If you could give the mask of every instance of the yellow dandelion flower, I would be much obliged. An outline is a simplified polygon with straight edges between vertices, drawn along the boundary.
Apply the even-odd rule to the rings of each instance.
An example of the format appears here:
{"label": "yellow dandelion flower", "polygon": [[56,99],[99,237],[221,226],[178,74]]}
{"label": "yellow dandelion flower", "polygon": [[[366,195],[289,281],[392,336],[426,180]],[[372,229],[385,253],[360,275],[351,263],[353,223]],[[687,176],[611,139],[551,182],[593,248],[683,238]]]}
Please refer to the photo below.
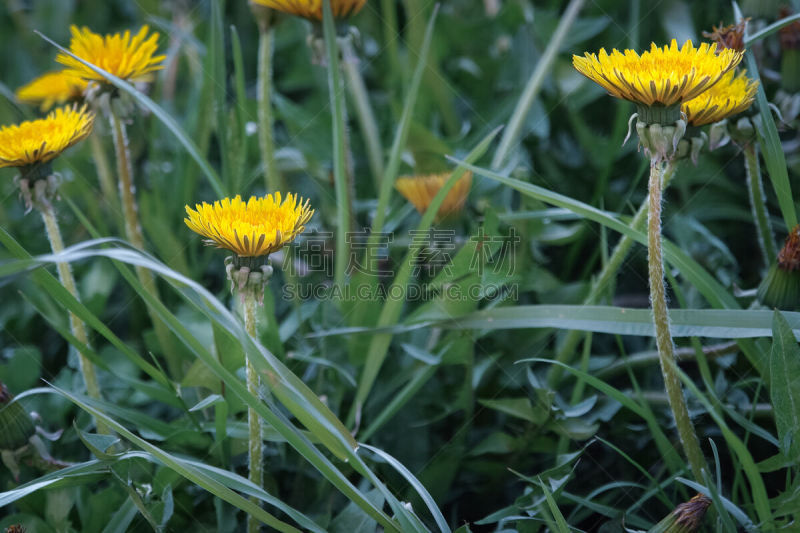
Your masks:
{"label": "yellow dandelion flower", "polygon": [[755,99],[759,82],[748,79],[745,70],[736,76],[734,71],[729,71],[718,83],[698,97],[683,104],[682,109],[687,117],[687,123],[694,126],[701,126],[719,121],[747,110]]}
{"label": "yellow dandelion flower", "polygon": [[584,58],[573,54],[573,65],[581,73],[607,90],[612,96],[630,101],[641,106],[659,106],[670,107],[695,98],[718,82],[724,74],[735,67],[742,60],[743,52],[728,48],[718,52],[715,44],[703,43],[695,49],[690,39],[679,49],[675,39],[662,49],[652,42],[651,48],[640,55],[632,50],[626,50],[622,53],[615,49],[609,54],[602,48],[598,54],[585,53]]}
{"label": "yellow dandelion flower", "polygon": [[[422,213],[426,211],[434,198],[450,177],[452,173],[447,172],[420,176],[403,176],[397,179],[395,186],[398,191]],[[450,190],[444,200],[436,216],[438,220],[460,211],[463,207],[471,187],[472,177],[472,171],[466,171]]]}
{"label": "yellow dandelion flower", "polygon": [[[161,64],[166,56],[162,55],[154,55],[157,51],[159,34],[154,32],[148,36],[149,27],[145,24],[136,35],[132,36],[130,31],[103,36],[93,32],[87,27],[79,28],[73,25],[71,29],[72,36],[70,44],[70,53],[124,80],[135,81],[148,81],[151,77],[152,72],[164,68]],[[79,61],[64,53],[58,53],[56,61],[66,66],[67,73],[89,80],[106,81],[103,77],[92,70]]]}
{"label": "yellow dandelion flower", "polygon": [[21,123],[0,128],[0,167],[20,167],[49,162],[65,150],[88,136],[91,132],[95,116],[85,105],[81,108],[73,107],[56,108],[46,118]]}
{"label": "yellow dandelion flower", "polygon": [[[250,0],[254,3],[294,15],[310,19],[322,20],[322,0]],[[365,4],[367,0],[331,0],[331,7],[334,16],[338,18],[346,18],[359,12]]]}
{"label": "yellow dandelion flower", "polygon": [[68,101],[73,101],[81,99],[88,84],[85,80],[62,71],[53,71],[36,78],[16,91],[16,97],[22,102],[34,105],[40,105],[41,111],[47,111],[56,104],[62,104]]}
{"label": "yellow dandelion flower", "polygon": [[305,225],[311,218],[314,212],[310,207],[308,200],[304,201],[290,192],[283,200],[280,192],[262,197],[252,197],[245,203],[238,194],[234,199],[227,198],[211,203],[197,204],[195,210],[186,205],[187,217],[184,221],[191,230],[207,238],[206,244],[230,250],[240,257],[255,257],[268,255],[280,249],[305,230]]}

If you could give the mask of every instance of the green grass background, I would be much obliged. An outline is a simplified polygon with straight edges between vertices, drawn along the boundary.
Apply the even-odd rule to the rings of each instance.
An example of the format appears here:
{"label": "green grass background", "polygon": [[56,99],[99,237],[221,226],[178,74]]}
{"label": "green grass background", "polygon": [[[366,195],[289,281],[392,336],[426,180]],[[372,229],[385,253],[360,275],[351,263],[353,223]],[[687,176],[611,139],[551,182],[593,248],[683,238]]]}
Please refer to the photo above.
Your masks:
{"label": "green grass background", "polygon": [[[632,107],[585,81],[571,68],[571,54],[695,38],[721,21],[733,22],[733,8],[726,2],[588,1],[559,48],[507,162],[495,171],[519,181],[502,183],[477,172],[464,216],[446,227],[457,235],[450,277],[438,281],[459,285],[516,287],[508,298],[394,303],[399,317],[375,333],[383,302],[285,299],[281,287],[292,280],[277,271],[267,293],[258,340],[272,354],[261,365],[282,378],[259,405],[274,416],[266,431],[267,511],[298,528],[337,531],[568,531],[647,530],[696,492],[678,446],[650,336],[640,336],[649,313],[621,315],[618,308],[647,308],[646,249],[636,244],[600,303],[615,309],[580,306],[619,233],[613,219],[589,213],[587,204],[629,219],[646,195],[646,163],[632,140],[622,145]],[[217,199],[213,188],[177,138],[153,114],[139,108],[128,125],[140,213],[150,254],[169,268],[160,279],[162,318],[172,329],[182,365],[180,376],[162,373],[163,353],[130,268],[97,256],[72,261],[85,310],[109,329],[91,326],[105,402],[81,399],[83,388],[74,347],[70,347],[66,309],[78,309],[45,275],[53,265],[34,268],[6,238],[0,249],[0,378],[20,401],[54,440],[42,439],[52,457],[78,465],[70,476],[22,462],[20,479],[0,467],[0,526],[21,522],[31,531],[244,530],[245,511],[229,490],[247,495],[245,401],[235,393],[245,351],[261,353],[243,338],[240,323],[207,303],[214,297],[236,312],[224,275],[223,252],[207,248],[183,223],[184,205]],[[665,233],[681,257],[668,259],[672,307],[703,311],[674,318],[687,329],[677,343],[690,362],[682,367],[697,390],[686,395],[705,453],[715,470],[704,483],[715,502],[703,528],[708,531],[796,529],[800,505],[796,445],[800,424],[789,400],[800,397],[798,381],[770,382],[770,367],[797,370],[799,315],[784,313],[791,326],[773,331],[772,313],[754,304],[753,290],[764,276],[748,202],[741,152],[730,145],[682,165],[665,201]],[[56,51],[34,29],[66,47],[71,23],[110,33],[149,24],[160,33],[167,66],[144,91],[180,125],[232,194],[263,194],[265,187],[256,133],[240,121],[255,123],[258,31],[245,1],[9,1],[0,6],[0,124],[36,116],[37,110],[15,103],[13,90],[52,67]],[[503,0],[495,17],[478,0],[444,0],[436,20],[427,65],[401,149],[400,174],[453,169],[447,155],[463,161],[496,127],[505,125],[563,15],[563,2]],[[337,216],[332,177],[333,140],[326,70],[311,63],[306,22],[286,16],[276,29],[274,80],[278,162],[289,189],[311,199],[316,212],[308,231],[334,232]],[[386,160],[403,119],[434,3],[426,0],[371,0],[351,21]],[[67,244],[123,235],[117,199],[102,196],[87,142],[56,160],[64,181],[57,209]],[[35,213],[25,214],[9,168],[0,171],[0,227],[33,256],[49,252],[42,224]],[[348,100],[356,227],[371,227],[378,199],[352,101]],[[476,274],[469,262],[480,226],[490,235],[519,234],[511,272]],[[395,193],[388,204],[386,230],[395,232],[383,265],[399,272],[420,217]],[[780,88],[781,50],[774,34],[753,47],[768,99]],[[345,462],[348,433],[320,424],[326,413],[305,395],[314,392],[360,441],[390,453],[409,475],[363,446]],[[351,415],[369,351],[389,340],[378,376],[358,417]],[[565,328],[585,330],[569,361],[579,370],[548,381],[552,359],[567,335]],[[797,191],[795,121],[788,116],[772,153],[786,154],[790,185]],[[93,414],[118,421],[121,441],[113,446],[93,436]],[[767,202],[779,244],[786,234],[775,190],[766,174]],[[53,483],[22,497],[13,491],[42,477]],[[497,147],[497,137],[474,163],[487,170]],[[108,126],[99,116],[96,128],[113,163]],[[242,48],[243,70],[236,70],[232,47],[233,29]],[[778,19],[775,12],[754,16],[752,31]],[[320,286],[329,281],[324,272],[312,272],[302,281]],[[122,248],[114,243],[91,249],[111,256]],[[700,346],[721,346],[724,354],[703,355]],[[244,99],[236,93],[236,74],[244,77]],[[174,280],[178,273],[198,283],[196,288]],[[735,315],[714,310],[725,307],[747,309]],[[214,360],[229,374],[212,373]]]}

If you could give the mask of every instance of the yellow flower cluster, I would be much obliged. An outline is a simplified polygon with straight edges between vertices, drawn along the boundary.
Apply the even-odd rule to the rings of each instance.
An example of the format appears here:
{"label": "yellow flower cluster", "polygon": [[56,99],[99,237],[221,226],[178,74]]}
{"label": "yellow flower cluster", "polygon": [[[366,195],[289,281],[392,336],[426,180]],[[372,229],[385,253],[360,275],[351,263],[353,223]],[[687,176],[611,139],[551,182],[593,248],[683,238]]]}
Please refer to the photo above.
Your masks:
{"label": "yellow flower cluster", "polygon": [[[71,31],[70,53],[124,80],[135,81],[149,81],[151,73],[164,67],[161,64],[166,56],[162,55],[154,55],[157,51],[159,33],[153,33],[148,36],[149,28],[146,24],[134,37],[130,31],[103,36],[93,32],[87,27],[79,28],[73,25]],[[67,73],[88,80],[105,81],[103,77],[76,59],[64,53],[59,53],[55,60],[67,67]]]}
{"label": "yellow flower cluster", "polygon": [[95,115],[84,106],[82,108],[66,107],[56,109],[45,118],[21,123],[0,128],[0,167],[19,167],[49,162],[65,150],[88,136],[92,131]]}
{"label": "yellow flower cluster", "polygon": [[613,96],[646,106],[673,106],[696,98],[720,80],[724,74],[738,65],[742,58],[743,52],[728,48],[721,51],[717,50],[716,44],[709,45],[704,42],[696,49],[690,40],[678,49],[677,41],[673,39],[669,45],[662,48],[653,43],[650,49],[640,55],[632,50],[626,50],[622,53],[615,49],[609,54],[602,48],[598,54],[585,53],[584,57],[573,55],[573,65],[581,73],[604,88]]}
{"label": "yellow flower cluster", "polygon": [[[418,176],[404,176],[397,179],[395,186],[402,195],[417,208],[420,213],[424,213],[430,205],[433,199],[450,177],[450,172]],[[444,200],[436,216],[437,220],[458,212],[463,208],[471,187],[472,177],[472,171],[466,171],[450,190]]]}
{"label": "yellow flower cluster", "polygon": [[22,102],[34,105],[39,105],[42,111],[47,111],[56,104],[62,104],[69,101],[76,101],[81,99],[88,84],[85,80],[62,71],[47,72],[16,91],[17,98]]}
{"label": "yellow flower cluster", "polygon": [[[322,20],[322,0],[251,0],[253,3],[298,16],[310,19]],[[338,18],[345,18],[359,12],[365,4],[367,0],[331,0],[331,6],[334,16]]]}
{"label": "yellow flower cluster", "polygon": [[310,207],[308,200],[304,201],[289,192],[283,200],[280,192],[262,197],[251,197],[246,203],[238,195],[232,199],[228,198],[209,204],[205,202],[196,205],[195,210],[186,205],[187,217],[184,221],[190,229],[207,238],[207,244],[230,250],[240,257],[254,257],[268,255],[280,249],[305,230],[305,225],[311,218],[314,212]]}
{"label": "yellow flower cluster", "polygon": [[719,121],[742,112],[749,108],[755,98],[758,88],[758,82],[748,79],[744,70],[736,76],[734,71],[729,71],[720,81],[698,97],[683,104],[682,109],[687,117],[687,123],[693,126],[701,126]]}

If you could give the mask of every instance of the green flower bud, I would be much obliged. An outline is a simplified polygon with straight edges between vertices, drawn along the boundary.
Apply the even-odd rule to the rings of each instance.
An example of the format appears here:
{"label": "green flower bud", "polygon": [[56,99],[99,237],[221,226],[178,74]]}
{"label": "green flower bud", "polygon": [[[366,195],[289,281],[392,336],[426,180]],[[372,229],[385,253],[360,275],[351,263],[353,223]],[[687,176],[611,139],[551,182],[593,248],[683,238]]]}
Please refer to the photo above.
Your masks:
{"label": "green flower bud", "polygon": [[777,262],[770,269],[758,290],[758,300],[767,307],[792,311],[800,309],[800,225],[797,225],[790,233],[786,240],[783,248],[778,255]]}

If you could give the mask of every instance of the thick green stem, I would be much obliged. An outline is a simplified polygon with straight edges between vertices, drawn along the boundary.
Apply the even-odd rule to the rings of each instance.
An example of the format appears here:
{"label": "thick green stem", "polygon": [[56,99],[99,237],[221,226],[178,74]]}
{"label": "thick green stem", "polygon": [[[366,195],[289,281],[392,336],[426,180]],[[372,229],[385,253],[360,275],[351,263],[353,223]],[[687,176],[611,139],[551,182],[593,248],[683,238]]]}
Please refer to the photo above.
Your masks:
{"label": "thick green stem", "polygon": [[330,0],[323,0],[323,28],[328,68],[328,81],[332,112],[333,142],[333,170],[336,196],[337,214],[336,243],[334,281],[337,286],[344,287],[345,272],[349,256],[349,248],[347,244],[347,235],[351,218],[350,211],[350,196],[348,192],[346,134],[345,129],[345,101],[340,70],[336,67],[339,63],[339,52]]}
{"label": "thick green stem", "polygon": [[748,143],[743,147],[750,203],[754,221],[757,227],[758,239],[764,262],[765,267],[769,267],[775,260],[777,256],[777,251],[773,236],[772,229],[765,203],[765,197],[758,156],[755,143]]}
{"label": "thick green stem", "polygon": [[259,128],[259,142],[265,176],[265,182],[268,194],[277,191],[286,192],[283,177],[278,169],[275,157],[274,126],[274,121],[272,105],[273,75],[274,31],[270,25],[260,31],[259,46],[258,89],[257,93]]}
{"label": "thick green stem", "polygon": [[[135,197],[135,188],[132,177],[133,175],[128,146],[128,140],[125,126],[115,110],[113,101],[109,106],[109,115],[117,160],[117,167],[119,182],[119,190],[125,223],[125,232],[128,240],[136,249],[145,250],[144,240],[138,213],[138,208]],[[170,373],[174,377],[181,377],[179,354],[174,350],[171,336],[167,327],[149,305],[147,308],[160,346],[166,359]],[[141,266],[135,266],[137,277],[143,286],[149,293],[158,298],[158,290],[155,280],[151,271]]]}
{"label": "thick green stem", "polygon": [[651,162],[649,185],[648,236],[648,266],[651,304],[653,313],[657,345],[661,369],[670,406],[673,414],[680,439],[694,477],[700,483],[704,482],[703,471],[709,472],[699,441],[689,415],[683,394],[677,369],[674,344],[671,335],[665,288],[662,249],[661,220],[662,186],[663,167],[661,162],[655,158]]}
{"label": "thick green stem", "polygon": [[514,146],[518,141],[526,118],[548,74],[556,56],[561,46],[585,1],[586,0],[571,0],[544,52],[538,62],[512,114],[491,164],[493,169],[497,169],[502,166]]}
{"label": "thick green stem", "polygon": [[[53,253],[57,254],[64,250],[64,244],[53,206],[47,203],[38,206],[42,216]],[[100,390],[94,366],[84,353],[78,350],[80,368],[86,387],[88,395],[93,398],[101,399]],[[57,268],[60,281],[73,297],[79,299],[77,288],[69,263],[59,262]],[[76,339],[85,346],[89,347],[89,340],[85,324],[80,318],[70,312],[69,317],[71,330]],[[108,429],[101,422],[96,421],[98,433],[109,433]]]}
{"label": "thick green stem", "polygon": [[347,85],[353,102],[355,106],[356,113],[366,146],[369,165],[375,184],[375,190],[379,192],[383,170],[383,148],[377,123],[373,110],[370,104],[367,90],[358,64],[359,60],[354,50],[350,38],[341,39],[342,53],[342,67],[347,78]]}
{"label": "thick green stem", "polygon": [[[261,419],[254,409],[248,408],[249,443],[248,448],[249,480],[259,487],[263,487],[263,448]],[[257,338],[256,323],[256,310],[257,306],[255,290],[251,287],[246,287],[244,297],[244,321],[247,332],[252,338]],[[248,392],[256,398],[260,398],[259,391],[259,376],[248,356],[246,362],[246,377]],[[252,516],[248,516],[248,533],[257,533],[261,523]],[[252,496],[251,501],[260,506],[260,501]]]}
{"label": "thick green stem", "polygon": [[[594,305],[605,292],[614,280],[635,241],[629,235],[622,235],[605,265],[592,284],[589,293],[583,301],[583,305]],[[584,332],[577,330],[571,330],[567,334],[554,359],[562,363],[569,364],[571,359],[576,352],[577,345],[583,337]],[[632,229],[643,230],[647,219],[649,198],[645,198],[629,224]],[[666,188],[673,177],[678,164],[669,160],[663,174],[662,185],[662,190]],[[556,386],[563,374],[563,369],[557,365],[553,365],[548,374],[548,383],[552,386]]]}

